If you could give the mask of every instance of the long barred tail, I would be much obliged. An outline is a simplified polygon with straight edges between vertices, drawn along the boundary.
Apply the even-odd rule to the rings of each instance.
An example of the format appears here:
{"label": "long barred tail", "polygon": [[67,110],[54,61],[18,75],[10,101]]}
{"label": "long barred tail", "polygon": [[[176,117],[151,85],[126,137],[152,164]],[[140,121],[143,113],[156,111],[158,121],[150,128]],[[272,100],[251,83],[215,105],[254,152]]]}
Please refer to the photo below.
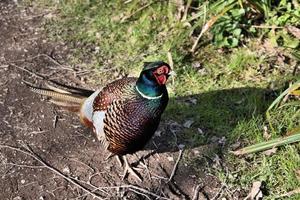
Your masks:
{"label": "long barred tail", "polygon": [[49,89],[41,88],[40,88],[27,84],[31,91],[38,94],[49,97],[51,102],[61,107],[66,110],[77,113],[79,113],[82,105],[87,98],[89,96],[85,96],[71,93],[72,92],[67,91],[48,85]]}

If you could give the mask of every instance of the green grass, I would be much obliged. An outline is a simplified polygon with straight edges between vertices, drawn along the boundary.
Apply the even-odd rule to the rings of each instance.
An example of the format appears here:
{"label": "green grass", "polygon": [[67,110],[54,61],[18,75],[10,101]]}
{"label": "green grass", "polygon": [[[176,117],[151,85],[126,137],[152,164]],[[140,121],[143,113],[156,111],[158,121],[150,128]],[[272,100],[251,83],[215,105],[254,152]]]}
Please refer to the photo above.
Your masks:
{"label": "green grass", "polygon": [[[171,53],[174,64],[173,68],[177,75],[168,85],[171,100],[163,117],[164,121],[175,121],[181,125],[188,119],[195,120],[190,129],[184,127],[178,136],[179,141],[191,149],[210,143],[213,137],[226,137],[226,146],[222,151],[226,165],[229,170],[229,177],[223,169],[208,169],[216,175],[232,189],[241,188],[245,191],[249,191],[253,181],[260,180],[265,181],[268,193],[267,198],[271,199],[278,194],[282,194],[300,186],[300,181],[296,179],[295,171],[300,167],[299,144],[288,145],[279,148],[275,154],[269,156],[259,153],[244,157],[236,157],[226,152],[238,141],[244,146],[267,140],[263,137],[264,127],[268,127],[272,139],[283,135],[288,131],[298,126],[300,121],[299,107],[289,106],[274,110],[270,114],[274,131],[271,131],[265,113],[272,102],[286,87],[285,83],[300,78],[292,74],[296,60],[292,57],[290,48],[276,48],[278,37],[268,38],[276,45],[264,47],[262,39],[254,37],[256,33],[261,37],[268,35],[268,30],[260,30],[252,35],[238,35],[244,44],[232,49],[221,49],[213,45],[214,29],[201,38],[198,48],[194,53],[189,52],[202,26],[207,20],[202,12],[206,3],[194,10],[196,15],[188,14],[187,19],[190,24],[178,19],[178,6],[170,1],[138,1],[134,0],[126,4],[122,1],[108,1],[104,3],[96,1],[69,1],[53,4],[46,1],[41,5],[60,10],[58,16],[46,23],[47,30],[50,37],[56,40],[63,40],[73,44],[77,49],[72,62],[76,64],[83,62],[100,71],[109,70],[99,76],[105,82],[116,74],[126,74],[137,76],[144,61],[149,61],[161,59],[168,61],[167,52]],[[271,16],[281,17],[273,9],[267,7],[268,0],[261,9],[265,11],[266,24],[271,25],[274,20]],[[222,1],[214,1],[213,5],[205,7],[210,10],[206,17],[210,17],[215,9],[215,14],[221,12],[227,4]],[[225,24],[230,24],[228,31],[232,31],[232,21],[227,21],[233,17],[237,17],[234,12],[240,12],[241,7],[235,7],[236,11],[232,10],[226,18]],[[279,25],[286,25],[289,19],[296,24],[294,12],[290,8],[286,21]],[[199,160],[193,160],[186,156],[184,160],[196,169],[199,164]],[[279,55],[284,56],[287,60],[283,63],[278,59]],[[204,131],[204,135],[198,134],[198,128]],[[299,200],[299,195],[289,198]],[[245,16],[244,11],[237,16]],[[245,19],[239,19],[240,24]]]}

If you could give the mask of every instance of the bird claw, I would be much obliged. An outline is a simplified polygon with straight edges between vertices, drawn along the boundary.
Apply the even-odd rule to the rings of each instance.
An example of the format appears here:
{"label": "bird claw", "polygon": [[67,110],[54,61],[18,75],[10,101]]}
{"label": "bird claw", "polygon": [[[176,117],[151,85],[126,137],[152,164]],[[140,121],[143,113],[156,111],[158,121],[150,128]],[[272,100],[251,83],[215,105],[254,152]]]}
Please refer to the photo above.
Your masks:
{"label": "bird claw", "polygon": [[134,178],[138,180],[140,182],[142,182],[142,180],[140,176],[136,173],[132,167],[128,166],[129,167],[125,167],[123,176],[122,177],[123,181],[126,177],[126,176],[130,174],[134,176]]}
{"label": "bird claw", "polygon": [[124,173],[122,177],[123,180],[127,175],[129,175],[130,174],[134,176],[138,181],[142,182],[142,178],[140,176],[137,172],[134,171],[137,170],[141,170],[138,168],[134,168],[131,166],[130,165],[128,162],[126,157],[124,157],[124,165],[125,163],[124,169]]}
{"label": "bird claw", "polygon": [[109,152],[108,156],[104,159],[106,161],[115,156],[115,154],[114,154],[110,152]]}

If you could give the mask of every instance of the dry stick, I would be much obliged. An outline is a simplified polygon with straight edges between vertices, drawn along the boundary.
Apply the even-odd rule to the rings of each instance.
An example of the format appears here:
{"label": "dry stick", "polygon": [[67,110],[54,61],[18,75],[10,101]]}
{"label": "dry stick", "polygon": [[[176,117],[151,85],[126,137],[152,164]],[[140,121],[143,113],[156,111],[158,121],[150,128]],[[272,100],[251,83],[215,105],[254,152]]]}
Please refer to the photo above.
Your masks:
{"label": "dry stick", "polygon": [[152,199],[148,196],[148,195],[138,191],[130,188],[129,190],[135,193],[143,196],[150,200]]}
{"label": "dry stick", "polygon": [[33,184],[38,183],[37,181],[35,181],[22,185],[18,186],[19,188],[23,188]]}
{"label": "dry stick", "polygon": [[102,198],[98,195],[92,192],[86,188],[69,177],[63,174],[63,173],[56,169],[51,166],[40,158],[36,153],[31,150],[29,146],[27,146],[26,150],[23,150],[19,148],[7,145],[1,144],[0,143],[0,148],[6,148],[14,150],[25,154],[31,157],[42,164],[45,167],[61,177],[68,181],[94,197],[95,197],[102,200]]}
{"label": "dry stick", "polygon": [[[85,182],[86,181],[77,180],[75,181],[83,183],[87,185],[88,185],[93,188],[93,189],[89,191],[93,193],[98,190],[106,194],[107,195],[109,195],[109,193],[100,188],[99,188],[91,183]],[[84,196],[86,196],[90,193],[86,193],[82,195],[81,196],[76,198],[77,199]]]}
{"label": "dry stick", "polygon": [[10,64],[13,63],[20,62],[24,62],[28,60],[32,60],[41,56],[40,55],[39,53],[38,55],[26,58],[27,59],[22,59],[11,61],[10,60],[6,61],[6,62]]}
{"label": "dry stick", "polygon": [[186,21],[188,13],[189,8],[192,2],[193,1],[189,0],[187,3],[187,5],[185,7],[184,13],[182,17],[181,21]]}
{"label": "dry stick", "polygon": [[[193,45],[190,51],[193,53],[195,50],[200,40],[200,39],[205,32],[210,28],[210,24],[209,22],[211,21],[207,22],[208,23],[204,24],[201,31]],[[206,9],[206,5],[204,5],[204,23],[206,20],[206,11],[207,13]]]}
{"label": "dry stick", "polygon": [[96,172],[96,170],[87,164],[81,161],[74,158],[69,158],[70,161],[73,161],[81,164],[85,166],[91,170],[92,172]]}
{"label": "dry stick", "polygon": [[58,120],[58,116],[56,114],[53,120],[53,127],[55,130]]}
{"label": "dry stick", "polygon": [[[141,193],[142,191],[144,197],[146,194],[150,195],[159,199],[170,200],[169,198],[163,197],[149,191],[143,188],[133,185],[122,185],[118,186],[108,186],[98,187],[95,189],[91,190],[91,192],[93,192],[97,190],[106,189],[113,189],[128,188],[130,191],[135,192],[138,194],[142,195]],[[87,195],[88,194],[84,194],[80,196],[75,199],[78,199]],[[136,191],[140,191],[141,192],[136,192]]]}
{"label": "dry stick", "polygon": [[50,130],[42,130],[40,131],[33,131],[28,133],[28,135],[34,134],[33,135],[47,132]]}
{"label": "dry stick", "polygon": [[148,194],[159,199],[170,200],[169,198],[163,197],[149,191],[143,188],[133,185],[121,185],[119,186],[115,186],[99,187],[96,189],[113,189],[128,188],[134,189],[142,192],[145,194]]}
{"label": "dry stick", "polygon": [[145,189],[143,188],[141,188],[137,186],[132,185],[128,185],[130,189],[131,188],[132,188],[140,191],[146,194],[152,195],[153,196],[159,199],[164,199],[168,200],[169,198],[162,197]]}
{"label": "dry stick", "polygon": [[198,184],[195,189],[194,194],[192,200],[197,200],[199,195],[199,192],[201,188],[200,186],[202,185]]}
{"label": "dry stick", "polygon": [[229,174],[228,169],[229,168],[225,168],[226,173],[225,176],[225,182],[223,182],[222,181],[221,186],[218,191],[212,199],[209,200],[214,200],[218,198],[220,196],[222,196],[224,188],[227,188],[226,182],[228,178],[228,172]]}
{"label": "dry stick", "polygon": [[218,196],[223,193],[224,192],[222,192],[224,187],[226,186],[222,183],[221,187],[220,188],[213,198],[210,200],[213,200],[217,199]]}
{"label": "dry stick", "polygon": [[38,78],[45,79],[46,79],[45,76],[38,74],[24,68],[18,66],[12,63],[10,63],[10,65],[17,68],[30,74]]}
{"label": "dry stick", "polygon": [[124,21],[130,18],[139,12],[150,6],[150,5],[154,3],[155,2],[151,2],[141,7],[131,14],[127,16],[125,16],[122,20],[121,18],[121,23],[126,22]]}
{"label": "dry stick", "polygon": [[261,25],[253,25],[250,27],[257,28],[266,29],[264,28],[268,29],[282,29],[286,27],[275,26]]}
{"label": "dry stick", "polygon": [[41,57],[45,57],[47,58],[57,65],[63,67],[65,69],[71,70],[69,69],[71,68],[64,67],[57,61],[50,56],[46,54],[38,54],[38,55],[24,59],[21,59],[12,61],[8,61],[6,62],[11,64],[12,63],[20,62],[24,62],[28,60],[34,60],[36,58]]}
{"label": "dry stick", "polygon": [[13,163],[5,163],[5,165],[9,165],[18,167],[27,168],[36,168],[40,169],[41,168],[45,168],[45,166],[41,165],[40,166],[30,165],[21,164]]}
{"label": "dry stick", "polygon": [[[40,54],[38,55],[43,56],[47,58],[57,65],[60,66],[62,66],[60,63],[50,56],[46,54]],[[67,69],[68,69],[68,68],[67,67]]]}
{"label": "dry stick", "polygon": [[0,65],[0,68],[5,68],[9,67],[9,65]]}
{"label": "dry stick", "polygon": [[168,50],[167,55],[169,64],[172,69],[174,65],[174,64],[171,52],[169,51]]}
{"label": "dry stick", "polygon": [[180,149],[179,151],[179,155],[176,162],[174,166],[171,174],[169,178],[168,182],[172,181],[172,180],[174,176],[179,162],[182,156],[183,150],[184,149]]}
{"label": "dry stick", "polygon": [[[169,50],[167,53],[168,60],[170,67],[174,69],[173,66],[174,68],[174,64],[171,52]],[[174,70],[171,72],[173,75],[173,77],[171,74],[172,84],[173,85],[174,85],[175,79],[176,74]]]}
{"label": "dry stick", "polygon": [[278,196],[274,198],[277,199],[278,198],[289,197],[296,194],[300,194],[300,187],[296,189],[286,193]]}

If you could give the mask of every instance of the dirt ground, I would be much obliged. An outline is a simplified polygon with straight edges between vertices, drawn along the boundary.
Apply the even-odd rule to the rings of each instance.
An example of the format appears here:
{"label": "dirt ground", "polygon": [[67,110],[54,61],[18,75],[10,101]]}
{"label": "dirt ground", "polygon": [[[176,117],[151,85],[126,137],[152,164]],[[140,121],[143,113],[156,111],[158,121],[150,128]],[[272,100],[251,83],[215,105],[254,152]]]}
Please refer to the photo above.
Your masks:
{"label": "dirt ground", "polygon": [[[143,169],[139,172],[143,178],[143,183],[138,182],[130,176],[122,180],[122,169],[114,159],[105,160],[107,154],[88,129],[84,128],[74,114],[62,111],[37,95],[30,92],[23,81],[29,82],[42,87],[49,80],[54,80],[65,84],[92,89],[98,86],[85,84],[82,80],[88,79],[89,73],[77,66],[72,66],[67,62],[73,51],[66,43],[50,41],[44,32],[43,23],[47,16],[47,11],[25,6],[19,5],[9,1],[0,1],[0,132],[0,172],[1,176],[0,187],[0,193],[1,199],[11,199],[15,200],[34,199],[128,199],[212,199],[218,192],[221,185],[214,176],[204,173],[200,178],[184,160],[185,156],[192,156],[200,151],[185,150],[179,161],[178,167],[172,180],[168,181],[179,155],[179,149],[167,143],[169,137],[174,137],[168,130],[166,121],[161,124],[162,136],[155,136],[147,149],[129,157],[132,163],[137,163],[138,159],[143,157],[149,171],[139,161],[138,166]],[[152,147],[154,142],[158,148]]]}

